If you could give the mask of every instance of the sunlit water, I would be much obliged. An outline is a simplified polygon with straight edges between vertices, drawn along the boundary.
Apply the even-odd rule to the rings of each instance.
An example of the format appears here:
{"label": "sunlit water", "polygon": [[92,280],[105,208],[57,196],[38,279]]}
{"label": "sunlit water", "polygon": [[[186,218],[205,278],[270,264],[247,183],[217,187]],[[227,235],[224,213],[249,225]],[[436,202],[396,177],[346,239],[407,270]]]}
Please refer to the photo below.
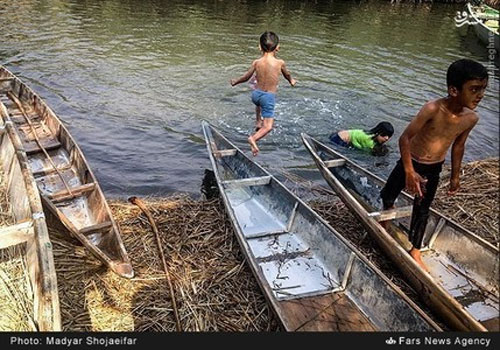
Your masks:
{"label": "sunlit water", "polygon": [[262,152],[256,159],[272,173],[278,175],[291,172],[322,183],[300,139],[301,131],[324,141],[333,130],[352,127],[369,128],[384,119],[395,125],[395,136],[389,141],[390,155],[375,158],[358,151],[346,150],[346,154],[383,177],[387,177],[399,155],[396,140],[425,101],[446,94],[445,75],[449,63],[460,58],[472,58],[490,67],[493,74],[485,97],[478,108],[480,122],[472,132],[466,146],[465,161],[498,156],[499,142],[498,71],[494,72],[486,49],[471,32],[463,37],[454,25],[453,16],[463,5],[426,5],[393,4],[383,1],[356,2],[352,1],[178,1],[76,1],[4,1],[0,0],[0,61],[38,92],[66,124],[81,147],[107,195],[111,196],[160,195],[183,191],[198,196],[204,170],[210,166],[199,122],[205,118],[238,146],[249,153],[246,139],[254,124],[254,107],[250,100],[250,86],[244,83],[232,89],[228,80],[242,75],[258,55],[258,36],[267,29],[275,31],[281,36],[280,54],[299,83],[292,89],[283,78],[279,85],[275,130],[259,143]]}

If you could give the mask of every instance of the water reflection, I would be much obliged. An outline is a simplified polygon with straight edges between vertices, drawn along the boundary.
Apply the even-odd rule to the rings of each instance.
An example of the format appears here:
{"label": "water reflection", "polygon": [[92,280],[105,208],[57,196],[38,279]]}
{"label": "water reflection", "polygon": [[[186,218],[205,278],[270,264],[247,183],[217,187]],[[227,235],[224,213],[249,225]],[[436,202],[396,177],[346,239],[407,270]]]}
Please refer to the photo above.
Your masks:
{"label": "water reflection", "polygon": [[[392,153],[380,160],[356,151],[347,151],[347,155],[385,177],[398,157],[397,139],[406,125],[426,100],[445,94],[445,70],[452,61],[466,56],[488,64],[487,50],[471,38],[464,40],[454,26],[453,17],[461,5],[412,5],[383,2],[303,1],[150,1],[128,0],[45,1],[24,0],[13,2],[0,0],[0,28],[3,38],[0,48],[0,61],[34,88],[63,119],[82,148],[107,194],[124,196],[163,194],[180,191],[198,194],[204,168],[210,168],[199,121],[206,119],[215,125],[231,140],[248,151],[245,139],[253,127],[254,111],[247,84],[232,88],[227,80],[245,71],[257,54],[258,35],[269,28],[281,35],[281,54],[299,83],[292,89],[283,80],[278,93],[276,129],[259,144],[262,151],[257,159],[273,173],[291,171],[312,178],[320,178],[315,169],[302,167],[312,163],[300,140],[300,132],[324,140],[334,129],[371,126],[384,119],[391,122],[397,131],[389,143]],[[498,154],[498,72],[478,110],[482,118],[467,142],[465,160],[479,159]]]}

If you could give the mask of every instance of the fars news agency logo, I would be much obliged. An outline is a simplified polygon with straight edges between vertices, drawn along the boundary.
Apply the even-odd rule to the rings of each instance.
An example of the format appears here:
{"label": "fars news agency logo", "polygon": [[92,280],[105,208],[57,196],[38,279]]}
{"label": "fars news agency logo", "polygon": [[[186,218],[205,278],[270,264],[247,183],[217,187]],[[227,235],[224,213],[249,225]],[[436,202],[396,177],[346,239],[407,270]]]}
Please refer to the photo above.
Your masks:
{"label": "fars news agency logo", "polygon": [[464,12],[457,11],[457,13],[454,19],[456,27],[461,27],[464,25],[476,25],[479,21],[473,17],[466,11],[462,11]]}
{"label": "fars news agency logo", "polygon": [[389,345],[393,345],[397,343],[397,341],[392,337],[391,337],[387,339],[386,338],[385,343]]}

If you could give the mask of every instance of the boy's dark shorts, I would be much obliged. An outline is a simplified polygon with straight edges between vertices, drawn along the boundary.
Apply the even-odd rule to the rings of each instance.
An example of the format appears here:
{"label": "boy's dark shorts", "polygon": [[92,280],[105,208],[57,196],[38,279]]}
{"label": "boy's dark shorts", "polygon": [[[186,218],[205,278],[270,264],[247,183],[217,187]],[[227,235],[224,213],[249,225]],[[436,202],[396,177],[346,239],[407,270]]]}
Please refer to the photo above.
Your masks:
{"label": "boy's dark shorts", "polygon": [[[383,201],[384,209],[387,209],[393,206],[396,199],[400,193],[406,186],[406,176],[401,158],[399,159],[395,167],[391,173],[385,185],[381,191],[380,195]],[[424,195],[424,200],[425,204],[430,205],[436,193],[439,182],[439,177],[444,161],[438,163],[428,164],[420,163],[412,159],[412,163],[415,171],[421,176],[427,179],[427,183],[423,189],[426,193]]]}

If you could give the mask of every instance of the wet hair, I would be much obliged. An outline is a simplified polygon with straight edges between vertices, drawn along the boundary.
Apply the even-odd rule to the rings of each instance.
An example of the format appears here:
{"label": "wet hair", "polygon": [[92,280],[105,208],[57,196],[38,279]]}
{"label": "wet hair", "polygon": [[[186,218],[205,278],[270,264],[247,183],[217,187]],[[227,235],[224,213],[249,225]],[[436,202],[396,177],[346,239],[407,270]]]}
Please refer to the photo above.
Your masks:
{"label": "wet hair", "polygon": [[275,50],[279,43],[279,39],[278,35],[273,32],[269,31],[265,31],[260,37],[260,45],[261,47],[264,52],[271,52]]}
{"label": "wet hair", "polygon": [[477,79],[482,80],[488,78],[488,73],[486,68],[482,64],[472,60],[468,59],[461,59],[452,63],[448,68],[446,78],[448,87],[452,86],[460,90],[467,81]]}
{"label": "wet hair", "polygon": [[391,123],[387,122],[384,121],[379,123],[374,127],[373,128],[368,130],[367,133],[373,135],[372,138],[375,139],[378,135],[383,136],[388,136],[390,139],[394,133],[394,129]]}
{"label": "wet hair", "polygon": [[385,156],[389,151],[388,147],[384,144],[380,144],[376,143],[372,149],[371,152],[373,156]]}

